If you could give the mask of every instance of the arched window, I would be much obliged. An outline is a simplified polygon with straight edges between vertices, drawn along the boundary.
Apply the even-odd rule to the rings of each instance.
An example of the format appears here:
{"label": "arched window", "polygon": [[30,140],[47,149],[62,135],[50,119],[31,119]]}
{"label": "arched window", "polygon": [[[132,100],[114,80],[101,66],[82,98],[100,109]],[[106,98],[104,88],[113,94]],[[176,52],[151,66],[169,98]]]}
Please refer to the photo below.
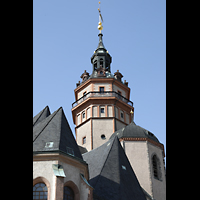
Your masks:
{"label": "arched window", "polygon": [[70,187],[66,186],[64,188],[64,198],[62,199],[67,200],[74,200],[74,193],[72,189]]}
{"label": "arched window", "polygon": [[104,67],[103,66],[103,59],[101,57],[100,62],[100,66]]}
{"label": "arched window", "polygon": [[95,61],[94,64],[94,70],[98,69],[97,68],[97,61]]}
{"label": "arched window", "polygon": [[47,200],[48,192],[47,186],[43,183],[38,183],[34,185],[33,188],[33,199],[46,200]]}
{"label": "arched window", "polygon": [[157,156],[155,155],[153,155],[152,160],[153,171],[154,177],[155,178],[159,180],[161,180],[161,173],[160,166],[160,162]]}
{"label": "arched window", "polygon": [[106,61],[106,69],[105,67],[106,71],[110,71],[109,66],[109,62]]}

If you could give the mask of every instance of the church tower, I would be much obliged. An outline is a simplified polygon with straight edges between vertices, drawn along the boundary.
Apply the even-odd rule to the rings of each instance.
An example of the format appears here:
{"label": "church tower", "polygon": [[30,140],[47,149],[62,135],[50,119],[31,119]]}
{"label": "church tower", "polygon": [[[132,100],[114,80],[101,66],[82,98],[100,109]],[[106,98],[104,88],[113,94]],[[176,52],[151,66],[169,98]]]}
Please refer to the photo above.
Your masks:
{"label": "church tower", "polygon": [[102,22],[102,17],[100,13],[99,18],[99,24],[98,28],[100,32],[98,35],[99,39],[98,46],[91,58],[92,68],[92,73],[91,75],[85,70],[81,77],[82,81],[77,83],[74,91],[75,93],[75,101],[72,105],[72,111],[73,121],[75,125],[76,140],[79,145],[86,148],[89,151],[100,146],[104,143],[108,141],[110,137],[115,131],[124,127],[130,123],[133,116],[130,113],[131,109],[134,112],[133,103],[130,99],[130,89],[125,79],[123,83],[122,80],[123,75],[118,70],[113,75],[111,72],[111,66],[112,58],[105,47],[103,43],[103,35],[100,31],[103,29]]}

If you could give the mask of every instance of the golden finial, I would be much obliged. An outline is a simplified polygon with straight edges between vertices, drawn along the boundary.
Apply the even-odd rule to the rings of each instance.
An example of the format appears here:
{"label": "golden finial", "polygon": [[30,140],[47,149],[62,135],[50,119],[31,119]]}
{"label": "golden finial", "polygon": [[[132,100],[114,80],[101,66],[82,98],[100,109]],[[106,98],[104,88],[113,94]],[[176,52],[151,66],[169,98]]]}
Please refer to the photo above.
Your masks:
{"label": "golden finial", "polygon": [[98,29],[100,32],[100,34],[103,29],[103,26],[102,25],[103,19],[101,14],[100,5],[101,2],[99,0],[99,9],[98,7],[99,15],[99,24],[98,22],[99,26],[98,24]]}
{"label": "golden finial", "polygon": [[131,116],[131,122],[133,122],[133,113],[134,113],[132,109],[131,110],[130,112]]}

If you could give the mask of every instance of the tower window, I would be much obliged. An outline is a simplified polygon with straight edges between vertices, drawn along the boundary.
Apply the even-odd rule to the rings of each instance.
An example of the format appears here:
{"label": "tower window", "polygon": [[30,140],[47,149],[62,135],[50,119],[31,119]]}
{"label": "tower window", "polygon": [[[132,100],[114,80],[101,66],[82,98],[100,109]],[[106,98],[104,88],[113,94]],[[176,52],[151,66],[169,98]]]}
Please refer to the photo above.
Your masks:
{"label": "tower window", "polygon": [[97,61],[95,61],[94,66],[94,70],[98,69],[97,68]]}
{"label": "tower window", "polygon": [[121,113],[121,117],[123,120],[124,116],[123,112],[121,112]]}
{"label": "tower window", "polygon": [[70,187],[66,186],[64,188],[64,198],[62,199],[67,200],[73,200],[74,198],[74,193],[72,189]]}
{"label": "tower window", "polygon": [[159,180],[161,180],[161,176],[160,165],[160,163],[158,158],[155,154],[152,158],[153,173],[154,177],[155,178]]}
{"label": "tower window", "polygon": [[104,113],[104,111],[105,113],[104,108],[99,109],[101,110],[101,113]]}
{"label": "tower window", "polygon": [[99,89],[100,93],[104,93],[104,87],[100,87]]}
{"label": "tower window", "polygon": [[106,70],[109,70],[109,64],[110,63],[106,62]]}
{"label": "tower window", "polygon": [[87,136],[83,137],[82,142],[82,144],[85,144],[86,142],[86,137]]}
{"label": "tower window", "polygon": [[100,62],[100,66],[103,67],[103,59],[101,57]]}
{"label": "tower window", "polygon": [[85,112],[82,113],[82,118],[85,119]]}

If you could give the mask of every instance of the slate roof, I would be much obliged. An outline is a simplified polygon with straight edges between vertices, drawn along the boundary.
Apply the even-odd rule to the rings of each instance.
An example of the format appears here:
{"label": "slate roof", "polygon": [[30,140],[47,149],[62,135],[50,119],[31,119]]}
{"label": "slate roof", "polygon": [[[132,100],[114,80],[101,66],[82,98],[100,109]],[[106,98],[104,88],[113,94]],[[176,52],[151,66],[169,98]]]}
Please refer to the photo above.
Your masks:
{"label": "slate roof", "polygon": [[130,124],[123,128],[118,130],[111,135],[110,139],[115,137],[116,135],[119,139],[122,138],[148,138],[156,142],[160,143],[156,136],[154,134],[147,130],[137,125],[133,122],[130,123]]}
{"label": "slate roof", "polygon": [[141,187],[134,172],[124,151],[117,137],[114,137],[107,142],[101,146],[87,153],[83,154],[83,159],[88,163],[89,169],[89,183],[94,189],[94,199],[97,200],[146,200],[145,196]]}
{"label": "slate roof", "polygon": [[51,114],[48,106],[47,106],[33,118],[33,126],[34,126],[38,123],[40,122]]}
{"label": "slate roof", "polygon": [[67,154],[76,158],[83,161],[83,159],[81,153],[73,135],[67,120],[64,113],[63,108],[61,107],[56,111],[54,113],[50,114],[48,106],[47,106],[37,115],[33,118],[33,152],[36,153],[42,152],[43,153],[54,152],[52,151],[61,152]]}

